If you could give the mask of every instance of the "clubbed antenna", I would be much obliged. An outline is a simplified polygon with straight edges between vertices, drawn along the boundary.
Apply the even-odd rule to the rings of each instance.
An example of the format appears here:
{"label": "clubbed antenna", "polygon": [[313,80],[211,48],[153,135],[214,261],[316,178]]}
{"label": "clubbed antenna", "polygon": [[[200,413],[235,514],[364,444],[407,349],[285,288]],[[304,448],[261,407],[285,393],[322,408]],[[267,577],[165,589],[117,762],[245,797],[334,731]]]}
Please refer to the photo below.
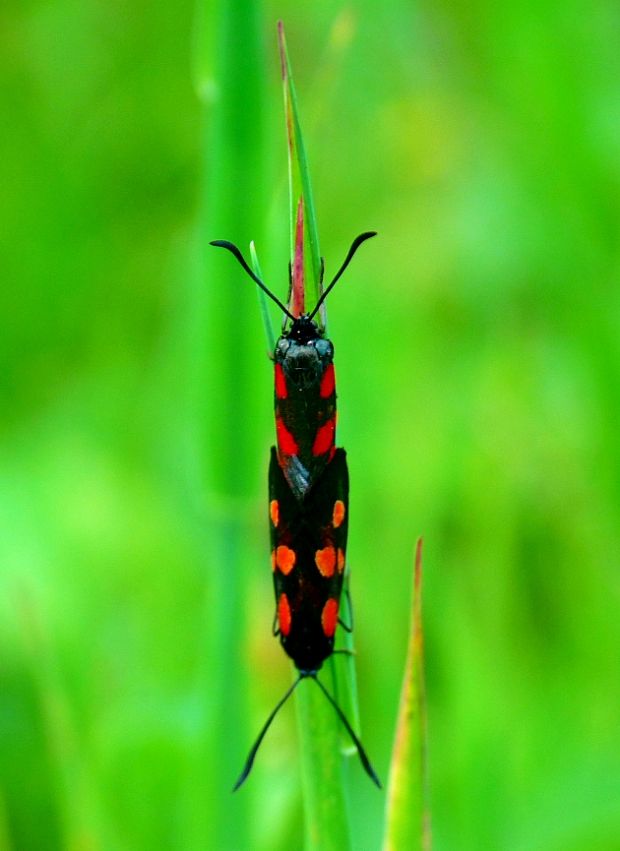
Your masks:
{"label": "clubbed antenna", "polygon": [[333,279],[328,286],[323,292],[313,311],[310,315],[311,320],[318,311],[325,300],[327,296],[341,276],[350,262],[359,247],[364,241],[377,235],[377,232],[364,232],[355,238],[341,267]]}
{"label": "clubbed antenna", "polygon": [[250,751],[243,769],[239,777],[234,786],[232,792],[237,791],[247,778],[252,768],[256,755],[261,743],[276,715],[291,695],[303,677],[300,675],[297,679],[281,699],[269,716]]}
{"label": "clubbed antenna", "polygon": [[356,748],[365,771],[378,788],[383,788],[360,741],[343,712],[331,695],[319,680],[316,671],[303,671],[277,704],[267,719],[251,749],[243,769],[233,788],[233,792],[238,790],[247,778],[252,768],[258,750],[268,730],[277,714],[292,694],[303,678],[312,678],[333,707],[349,734]]}
{"label": "clubbed antenna", "polygon": [[224,248],[232,253],[246,272],[266,294],[270,298],[274,301],[287,317],[294,321],[294,317],[282,303],[266,286],[258,277],[249,266],[245,260],[239,248],[234,244],[225,240],[217,240],[209,242],[211,245]]}

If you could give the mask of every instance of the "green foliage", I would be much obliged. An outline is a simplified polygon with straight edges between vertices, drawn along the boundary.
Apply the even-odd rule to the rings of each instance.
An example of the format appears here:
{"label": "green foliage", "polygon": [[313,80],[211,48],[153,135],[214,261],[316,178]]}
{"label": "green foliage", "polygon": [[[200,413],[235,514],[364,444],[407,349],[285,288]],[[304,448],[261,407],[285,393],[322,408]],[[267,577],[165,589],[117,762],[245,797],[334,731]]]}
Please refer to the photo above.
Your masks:
{"label": "green foliage", "polygon": [[[278,33],[288,149],[290,236],[291,253],[290,260],[293,269],[295,264],[297,246],[303,249],[303,274],[305,305],[306,312],[317,302],[320,295],[321,256],[311,180],[303,134],[301,128],[296,92],[287,47],[283,22],[278,23]],[[302,225],[300,238],[298,234],[298,225],[301,216]]]}
{"label": "green foliage", "polygon": [[430,816],[427,783],[427,726],[425,693],[422,610],[422,538],[417,543],[412,594],[413,602],[407,658],[403,680],[395,739],[390,770],[384,851],[431,851]]}
{"label": "green foliage", "polygon": [[[347,449],[351,472],[350,554],[363,739],[382,779],[386,779],[409,627],[410,548],[419,532],[425,537],[424,610],[433,842],[436,849],[508,848],[512,851],[616,851],[620,834],[618,543],[620,496],[618,271],[618,12],[613,4],[466,5],[361,2],[336,15],[332,4],[263,4],[258,25],[265,78],[231,99],[239,113],[262,104],[260,124],[226,141],[226,154],[203,141],[214,160],[233,156],[238,145],[267,160],[247,193],[238,174],[210,171],[235,206],[206,236],[256,243],[267,284],[284,297],[287,284],[288,236],[282,115],[274,21],[283,17],[294,61],[329,280],[355,234],[372,227],[380,234],[335,290],[328,305],[338,373],[340,441]],[[0,842],[13,851],[215,849],[205,813],[243,807],[244,847],[268,851],[301,846],[303,831],[295,712],[287,707],[269,733],[247,787],[229,794],[253,737],[290,678],[289,666],[270,634],[272,603],[264,515],[268,448],[273,438],[271,373],[253,287],[216,251],[206,278],[196,257],[203,132],[216,132],[200,98],[215,97],[208,63],[188,61],[194,11],[188,4],[81,4],[7,3],[0,32],[3,277],[2,281],[0,503]],[[381,847],[384,800],[352,758],[347,767],[353,848],[367,851]],[[239,722],[217,778],[201,759],[209,734],[223,723],[220,664],[237,681]],[[220,536],[243,541],[243,595],[225,580],[230,557],[213,549],[211,518],[231,515],[238,521]],[[239,450],[222,456],[201,429],[206,413],[240,438]],[[212,619],[226,618],[235,645],[207,655]],[[248,53],[234,28],[226,39],[243,67]],[[217,335],[218,357],[205,365],[205,331]],[[219,31],[207,20],[203,45]]]}

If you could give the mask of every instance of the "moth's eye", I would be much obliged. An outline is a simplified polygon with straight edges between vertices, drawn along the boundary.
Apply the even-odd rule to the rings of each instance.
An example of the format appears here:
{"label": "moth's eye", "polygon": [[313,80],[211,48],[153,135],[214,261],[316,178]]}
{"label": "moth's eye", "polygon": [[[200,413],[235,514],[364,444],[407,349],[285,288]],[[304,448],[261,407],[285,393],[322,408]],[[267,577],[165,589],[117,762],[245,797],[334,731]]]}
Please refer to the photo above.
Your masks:
{"label": "moth's eye", "polygon": [[324,339],[320,339],[316,341],[315,346],[317,352],[321,359],[326,359],[333,358],[333,352],[334,352],[332,343],[328,340]]}
{"label": "moth's eye", "polygon": [[276,347],[276,354],[282,357],[284,357],[290,347],[291,343],[289,339],[283,337],[278,340]]}

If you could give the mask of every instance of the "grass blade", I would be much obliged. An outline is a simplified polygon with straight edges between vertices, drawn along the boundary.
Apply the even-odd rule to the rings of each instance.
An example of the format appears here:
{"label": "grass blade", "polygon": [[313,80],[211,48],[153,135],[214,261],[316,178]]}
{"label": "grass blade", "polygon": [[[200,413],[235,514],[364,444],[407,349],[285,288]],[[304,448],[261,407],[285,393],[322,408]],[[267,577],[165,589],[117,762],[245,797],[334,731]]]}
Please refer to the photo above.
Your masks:
{"label": "grass blade", "polygon": [[[318,300],[320,294],[321,260],[317,225],[308,164],[299,117],[296,94],[285,38],[284,26],[280,20],[278,24],[278,31],[288,145],[291,262],[294,273],[293,278],[293,297],[295,297],[295,284],[302,286],[306,306],[311,308]],[[295,274],[296,261],[300,260],[302,265],[298,274],[303,276],[303,284]],[[295,301],[291,300],[292,311],[295,315]]]}
{"label": "grass blade", "polygon": [[427,806],[426,773],[426,714],[423,657],[423,633],[421,613],[422,539],[417,542],[415,562],[412,617],[407,659],[401,694],[400,706],[388,788],[386,834],[383,847],[383,851],[428,851],[431,846],[430,824]]}
{"label": "grass blade", "polygon": [[[271,356],[275,348],[275,336],[267,302],[267,297],[261,289],[258,289],[259,307],[266,337],[269,356]],[[250,242],[250,256],[251,266],[255,274],[261,279],[263,279],[262,271],[260,265],[257,254],[254,241]]]}
{"label": "grass blade", "polygon": [[260,4],[254,0],[206,2],[199,0],[197,10],[195,73],[197,90],[204,104],[203,189],[203,217],[200,231],[204,273],[194,291],[193,365],[192,388],[199,473],[194,487],[198,496],[207,588],[204,612],[204,635],[198,639],[201,643],[201,665],[196,677],[194,702],[200,709],[200,730],[190,758],[187,795],[189,810],[183,848],[244,848],[253,845],[248,794],[232,795],[230,789],[245,757],[249,732],[246,707],[248,679],[244,642],[245,629],[243,600],[246,596],[251,518],[247,498],[258,489],[259,460],[265,449],[260,431],[244,425],[258,420],[263,402],[257,390],[256,371],[263,367],[264,350],[257,333],[255,288],[240,280],[238,267],[207,244],[214,238],[229,239],[241,245],[261,237],[264,222],[260,203],[246,199],[261,199],[266,182],[263,131],[265,93]]}
{"label": "grass blade", "polygon": [[347,851],[351,846],[343,778],[343,771],[338,719],[324,697],[314,683],[307,681],[297,690],[296,703],[299,726],[306,827],[306,846],[309,851]]}

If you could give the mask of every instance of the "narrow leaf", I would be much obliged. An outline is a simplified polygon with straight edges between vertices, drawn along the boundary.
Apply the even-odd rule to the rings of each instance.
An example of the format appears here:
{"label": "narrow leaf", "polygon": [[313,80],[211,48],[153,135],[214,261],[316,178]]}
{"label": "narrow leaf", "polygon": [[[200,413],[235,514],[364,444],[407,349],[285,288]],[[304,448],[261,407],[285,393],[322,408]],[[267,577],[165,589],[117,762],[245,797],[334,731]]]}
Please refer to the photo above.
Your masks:
{"label": "narrow leaf", "polygon": [[420,538],[417,543],[415,561],[412,617],[408,652],[402,688],[398,720],[389,779],[386,821],[386,833],[382,851],[428,851],[431,846],[430,821],[427,806],[426,769],[426,714],[423,657],[423,633],[421,611],[422,542]]}
{"label": "narrow leaf", "polygon": [[265,97],[261,7],[257,0],[244,0],[242,9],[232,0],[196,0],[195,79],[203,98],[203,172],[200,232],[204,275],[193,285],[187,337],[191,355],[186,380],[191,400],[188,425],[194,459],[197,531],[203,537],[202,560],[197,569],[206,582],[202,631],[194,637],[200,653],[190,699],[197,712],[184,780],[183,809],[178,815],[180,848],[246,848],[253,842],[248,795],[230,795],[233,779],[244,759],[251,730],[247,720],[248,672],[246,658],[244,607],[238,604],[246,595],[252,555],[248,494],[254,494],[259,482],[256,460],[265,449],[259,430],[248,427],[231,428],[231,423],[242,424],[255,422],[263,402],[257,391],[260,346],[256,345],[255,287],[245,284],[231,261],[208,244],[215,239],[245,244],[250,236],[260,240],[265,220],[259,205],[247,200],[259,198],[267,179],[264,134]]}
{"label": "narrow leaf", "polygon": [[[257,290],[259,301],[259,307],[267,341],[269,357],[271,357],[275,348],[275,336],[267,302],[267,296],[259,287]],[[251,265],[254,272],[261,280],[263,278],[261,269],[255,247],[254,240],[250,244],[250,253]]]}
{"label": "narrow leaf", "polygon": [[347,851],[351,846],[343,779],[343,769],[339,738],[340,734],[339,721],[323,695],[313,682],[308,680],[297,690],[296,701],[300,735],[305,818],[306,822],[306,848],[310,851]]}
{"label": "narrow leaf", "polygon": [[[303,283],[306,305],[315,305],[320,295],[321,262],[318,233],[309,170],[299,117],[296,94],[287,49],[283,24],[279,21],[278,30],[288,147],[290,214],[291,266],[294,267],[297,254],[297,240],[298,226],[300,219],[298,211],[300,203],[303,209],[303,242],[305,249],[303,253]],[[290,310],[295,314],[294,292]]]}

